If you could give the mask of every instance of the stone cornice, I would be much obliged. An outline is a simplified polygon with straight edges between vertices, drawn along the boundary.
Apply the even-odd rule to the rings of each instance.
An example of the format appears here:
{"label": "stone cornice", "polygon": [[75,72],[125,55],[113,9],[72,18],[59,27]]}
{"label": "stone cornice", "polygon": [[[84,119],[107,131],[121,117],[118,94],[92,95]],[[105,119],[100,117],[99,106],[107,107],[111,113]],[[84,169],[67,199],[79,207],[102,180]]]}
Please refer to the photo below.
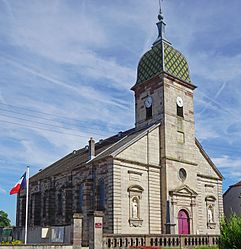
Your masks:
{"label": "stone cornice", "polygon": [[142,166],[147,168],[148,166],[148,168],[151,167],[160,169],[161,167],[161,165],[146,164],[144,163],[134,161],[120,158],[115,157],[117,158],[114,158],[114,164],[116,164],[115,160],[116,161],[117,161],[130,164],[135,165]]}
{"label": "stone cornice", "polygon": [[207,175],[199,174],[197,174],[198,177],[211,179],[214,180],[221,180],[219,178]]}
{"label": "stone cornice", "polygon": [[192,165],[197,166],[198,164],[193,162],[179,159],[171,157],[164,157],[161,159],[164,159],[172,161],[180,162],[180,163]]}

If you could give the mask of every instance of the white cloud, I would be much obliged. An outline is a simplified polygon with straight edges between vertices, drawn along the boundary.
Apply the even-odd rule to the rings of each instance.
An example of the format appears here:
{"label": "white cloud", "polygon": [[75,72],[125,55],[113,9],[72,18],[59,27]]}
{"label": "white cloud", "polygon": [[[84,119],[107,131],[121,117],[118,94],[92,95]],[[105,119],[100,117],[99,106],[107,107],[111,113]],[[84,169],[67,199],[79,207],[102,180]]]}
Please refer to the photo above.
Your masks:
{"label": "white cloud", "polygon": [[[64,82],[61,80],[56,79],[52,76],[46,75],[46,73],[42,73],[39,69],[38,71],[28,66],[23,65],[11,59],[1,57],[1,61],[2,60],[13,65],[18,68],[43,80],[45,84],[40,84],[41,88],[42,87],[48,83],[56,85],[58,87],[64,88],[66,90],[71,91],[71,94],[77,94],[88,99],[90,101],[94,101],[98,100],[99,102],[103,102],[107,104],[110,104],[115,105],[121,108],[126,108],[125,106],[118,103],[110,96],[104,94],[99,91],[98,90],[88,86],[83,85],[73,86],[72,84]],[[106,76],[107,72],[105,72],[105,71],[103,67],[101,71],[105,73]],[[114,70],[111,71],[114,72]]]}
{"label": "white cloud", "polygon": [[219,157],[212,158],[213,162],[216,164],[223,174],[225,179],[224,184],[225,182],[226,188],[228,185],[232,185],[239,181],[240,181],[241,173],[241,158],[239,157],[237,157],[232,154],[233,155],[223,155]]}
{"label": "white cloud", "polygon": [[214,55],[212,51],[209,51],[205,52],[196,54],[191,58],[192,68],[192,74],[196,75],[201,76],[207,80],[214,81],[231,82],[236,79],[240,77],[241,73],[241,69],[239,65],[241,64],[241,54],[229,55],[223,55],[215,54]]}
{"label": "white cloud", "polygon": [[17,3],[11,4],[12,12],[14,16],[14,20],[10,23],[11,27],[14,32],[11,32],[12,41],[18,45],[23,46],[35,52],[38,52],[47,55],[48,51],[52,55],[56,52],[60,52],[61,49],[65,48],[65,50],[71,49],[81,45],[98,46],[105,46],[108,41],[106,38],[105,31],[98,19],[98,16],[90,16],[86,10],[84,2],[76,8],[63,1],[43,1],[39,2],[35,1],[29,1],[28,4],[24,4],[24,9],[22,3]]}
{"label": "white cloud", "polygon": [[[223,155],[223,156],[217,158],[213,158],[214,163],[217,165],[218,165],[219,168],[224,169],[241,170],[241,158],[231,158],[231,157],[227,155]],[[232,173],[231,171],[230,173]]]}
{"label": "white cloud", "polygon": [[107,79],[106,84],[115,88],[128,89],[134,83],[135,75],[135,69],[118,64],[112,56],[104,57],[97,54],[93,51],[100,46],[108,46],[110,41],[104,37],[106,37],[105,31],[100,21],[94,16],[88,15],[84,11],[84,6],[81,13],[76,13],[76,10],[60,1],[56,5],[54,1],[45,5],[41,3],[34,2],[23,8],[17,9],[18,4],[12,6],[15,19],[10,22],[10,30],[14,30],[11,34],[11,39],[12,43],[22,49],[26,49],[38,56],[42,56],[55,62],[61,64],[67,64],[76,66],[76,71],[80,71],[82,75],[86,75],[91,78],[96,79]]}

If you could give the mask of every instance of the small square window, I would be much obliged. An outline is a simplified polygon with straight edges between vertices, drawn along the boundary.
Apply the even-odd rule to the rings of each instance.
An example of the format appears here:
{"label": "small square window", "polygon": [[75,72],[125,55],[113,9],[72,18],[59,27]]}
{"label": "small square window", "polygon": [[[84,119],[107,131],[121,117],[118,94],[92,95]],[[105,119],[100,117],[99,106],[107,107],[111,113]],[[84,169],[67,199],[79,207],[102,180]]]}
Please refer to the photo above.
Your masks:
{"label": "small square window", "polygon": [[152,117],[152,106],[148,108],[146,108],[146,120],[153,118]]}
{"label": "small square window", "polygon": [[179,107],[177,104],[177,116],[181,117],[185,117],[183,115],[183,107]]}

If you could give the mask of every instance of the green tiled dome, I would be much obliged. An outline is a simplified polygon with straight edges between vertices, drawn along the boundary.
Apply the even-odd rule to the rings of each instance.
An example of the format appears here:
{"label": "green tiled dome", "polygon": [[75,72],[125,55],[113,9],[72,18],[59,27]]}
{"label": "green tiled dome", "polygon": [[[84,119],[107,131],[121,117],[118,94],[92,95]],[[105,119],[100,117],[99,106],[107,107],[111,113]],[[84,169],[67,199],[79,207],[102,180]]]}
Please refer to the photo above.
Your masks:
{"label": "green tiled dome", "polygon": [[[186,59],[179,51],[175,49],[169,44],[163,41],[161,41],[154,45],[151,50],[145,53],[141,59],[138,66],[137,77],[137,84],[149,79],[162,72],[165,72],[170,74],[177,78],[186,82],[191,83],[188,64]],[[163,54],[163,49],[164,51],[164,57]]]}

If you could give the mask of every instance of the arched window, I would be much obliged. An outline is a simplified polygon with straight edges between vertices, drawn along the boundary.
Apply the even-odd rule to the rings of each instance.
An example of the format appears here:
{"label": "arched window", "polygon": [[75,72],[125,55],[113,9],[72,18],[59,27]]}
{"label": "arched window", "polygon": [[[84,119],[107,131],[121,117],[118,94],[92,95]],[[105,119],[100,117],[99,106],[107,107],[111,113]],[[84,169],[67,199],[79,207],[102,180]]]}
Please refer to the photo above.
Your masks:
{"label": "arched window", "polygon": [[181,106],[176,105],[177,107],[177,116],[181,117],[185,117],[183,115],[183,106],[179,107]]}
{"label": "arched window", "polygon": [[66,224],[70,224],[72,219],[73,214],[73,210],[72,208],[73,204],[73,200],[72,189],[65,189],[65,201],[64,205],[65,211],[64,210],[65,214],[65,220]]}
{"label": "arched window", "polygon": [[30,205],[29,209],[30,219],[34,218],[33,217],[33,198],[31,194],[30,199]]}
{"label": "arched window", "polygon": [[146,120],[153,118],[152,117],[152,106],[151,106],[147,108],[146,106]]}
{"label": "arched window", "polygon": [[26,211],[25,213],[26,207],[26,196],[23,196],[22,198],[21,196],[20,203],[21,217],[20,224],[21,222],[20,226],[24,226],[25,224],[25,217]]}
{"label": "arched window", "polygon": [[104,211],[105,209],[105,184],[103,179],[101,179],[98,184],[98,198],[97,202],[98,200],[97,209],[100,211]]}
{"label": "arched window", "polygon": [[78,198],[79,200],[78,205],[78,209],[81,213],[83,210],[83,196],[84,192],[83,189],[83,185],[82,183],[79,187],[79,192]]}
{"label": "arched window", "polygon": [[34,194],[34,200],[33,198],[34,202],[33,204],[34,206],[34,211],[33,216],[34,220],[33,221],[34,225],[38,225],[37,226],[41,224],[41,200],[42,202],[41,198],[41,194],[42,193],[38,192]]}
{"label": "arched window", "polygon": [[45,191],[43,198],[43,214],[42,215],[44,219],[46,217],[47,207],[47,194]]}
{"label": "arched window", "polygon": [[62,192],[59,192],[57,196],[57,215],[62,215],[63,211],[63,203]]}

